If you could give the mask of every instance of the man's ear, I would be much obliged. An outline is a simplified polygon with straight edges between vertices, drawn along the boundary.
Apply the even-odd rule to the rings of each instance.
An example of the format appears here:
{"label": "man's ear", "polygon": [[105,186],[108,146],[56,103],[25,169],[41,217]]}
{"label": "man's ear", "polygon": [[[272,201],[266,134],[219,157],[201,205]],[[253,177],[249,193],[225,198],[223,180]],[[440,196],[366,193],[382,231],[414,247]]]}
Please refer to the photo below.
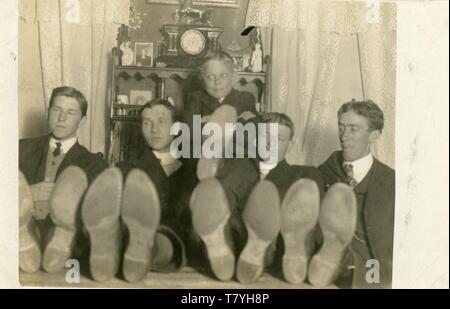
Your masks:
{"label": "man's ear", "polygon": [[370,144],[372,144],[378,139],[381,134],[380,130],[374,130],[370,132],[369,139]]}
{"label": "man's ear", "polygon": [[82,117],[78,125],[78,128],[80,128],[85,125],[86,121],[87,121],[87,117],[86,116],[82,116]]}

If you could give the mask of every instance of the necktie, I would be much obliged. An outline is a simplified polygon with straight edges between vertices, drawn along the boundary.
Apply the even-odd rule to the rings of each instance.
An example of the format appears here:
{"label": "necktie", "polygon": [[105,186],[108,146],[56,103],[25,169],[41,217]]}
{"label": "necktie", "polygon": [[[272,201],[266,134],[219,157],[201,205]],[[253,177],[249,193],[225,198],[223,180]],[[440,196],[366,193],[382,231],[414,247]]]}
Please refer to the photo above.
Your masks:
{"label": "necktie", "polygon": [[61,153],[61,148],[62,144],[59,142],[57,142],[55,143],[57,147],[54,149],[53,153],[52,153],[54,157],[59,156]]}
{"label": "necktie", "polygon": [[346,180],[347,184],[353,188],[359,183],[352,177],[354,176],[353,169],[353,165],[349,163],[347,163],[343,165],[344,169],[344,170],[347,176]]}

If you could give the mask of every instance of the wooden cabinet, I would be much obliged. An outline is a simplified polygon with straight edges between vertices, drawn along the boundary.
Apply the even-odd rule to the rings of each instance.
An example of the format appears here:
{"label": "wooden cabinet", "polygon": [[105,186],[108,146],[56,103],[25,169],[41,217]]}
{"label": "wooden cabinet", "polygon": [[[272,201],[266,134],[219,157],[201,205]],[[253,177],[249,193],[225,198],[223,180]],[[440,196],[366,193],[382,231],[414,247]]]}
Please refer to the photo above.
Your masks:
{"label": "wooden cabinet", "polygon": [[[113,164],[119,161],[137,158],[145,145],[140,132],[139,114],[143,101],[136,104],[130,100],[130,91],[152,91],[152,98],[172,98],[176,107],[181,113],[188,93],[202,88],[198,69],[125,66],[119,66],[117,49],[115,47],[112,52],[113,62],[111,73],[110,98],[109,106],[110,110],[110,123],[108,152],[107,154],[109,163]],[[242,72],[235,72],[235,78],[234,89],[251,92],[255,97],[257,104],[256,109],[262,112],[269,110],[265,101],[266,95],[266,73]],[[122,96],[128,96],[128,104],[119,104],[118,98]]]}

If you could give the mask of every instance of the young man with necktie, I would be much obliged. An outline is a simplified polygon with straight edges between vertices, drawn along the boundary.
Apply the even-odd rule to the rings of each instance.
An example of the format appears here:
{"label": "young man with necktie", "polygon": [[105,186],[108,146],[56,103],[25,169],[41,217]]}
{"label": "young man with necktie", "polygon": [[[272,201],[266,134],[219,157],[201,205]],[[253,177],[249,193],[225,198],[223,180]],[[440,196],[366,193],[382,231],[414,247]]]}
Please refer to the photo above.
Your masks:
{"label": "young man with necktie", "polygon": [[63,268],[67,259],[71,257],[80,225],[77,215],[80,201],[88,185],[107,165],[101,154],[94,154],[78,143],[76,135],[78,128],[85,124],[88,105],[87,100],[81,92],[72,87],[62,86],[54,89],[51,95],[48,114],[48,126],[50,134],[35,138],[23,139],[19,141],[19,167],[20,219],[19,266],[23,271],[30,272],[38,270],[41,264],[46,271],[54,272]]}
{"label": "young man with necktie", "polygon": [[[395,192],[395,171],[375,158],[371,152],[371,147],[380,136],[384,126],[384,116],[382,111],[373,101],[358,102],[354,100],[341,106],[338,112],[339,135],[342,151],[335,152],[319,167],[327,188],[337,183],[345,183],[353,189],[356,197],[355,207],[351,207],[352,201],[347,204],[348,209],[342,212],[336,212],[337,217],[341,223],[341,227],[331,226],[326,233],[330,236],[324,237],[324,243],[318,257],[311,262],[314,269],[310,269],[310,280],[317,285],[324,285],[341,276],[336,263],[328,261],[330,255],[324,255],[323,251],[332,251],[334,256],[342,257],[340,264],[345,268],[353,269],[353,274],[351,279],[353,287],[391,287],[392,269]],[[379,284],[370,284],[366,278],[368,267],[366,263],[370,260],[379,262],[371,265],[379,266]],[[331,240],[327,241],[327,237],[344,239],[342,246],[333,246]],[[322,206],[321,215],[327,211]],[[322,265],[333,265],[327,268]],[[321,226],[323,235],[325,229]],[[352,228],[343,228],[345,225]]]}

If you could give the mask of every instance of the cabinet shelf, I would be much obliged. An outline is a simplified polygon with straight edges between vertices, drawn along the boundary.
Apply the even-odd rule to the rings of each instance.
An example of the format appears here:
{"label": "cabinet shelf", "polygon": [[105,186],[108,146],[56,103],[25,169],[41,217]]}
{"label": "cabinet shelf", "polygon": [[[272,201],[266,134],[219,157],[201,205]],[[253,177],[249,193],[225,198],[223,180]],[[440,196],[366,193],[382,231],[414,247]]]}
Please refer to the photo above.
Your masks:
{"label": "cabinet shelf", "polygon": [[112,119],[110,120],[114,121],[129,122],[139,122],[140,118],[140,116],[114,116],[110,118]]}
{"label": "cabinet shelf", "polygon": [[114,109],[115,108],[132,109],[139,109],[143,107],[143,105],[131,104],[120,104],[114,103],[116,104],[113,104]]}

